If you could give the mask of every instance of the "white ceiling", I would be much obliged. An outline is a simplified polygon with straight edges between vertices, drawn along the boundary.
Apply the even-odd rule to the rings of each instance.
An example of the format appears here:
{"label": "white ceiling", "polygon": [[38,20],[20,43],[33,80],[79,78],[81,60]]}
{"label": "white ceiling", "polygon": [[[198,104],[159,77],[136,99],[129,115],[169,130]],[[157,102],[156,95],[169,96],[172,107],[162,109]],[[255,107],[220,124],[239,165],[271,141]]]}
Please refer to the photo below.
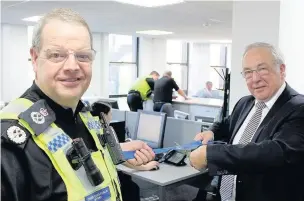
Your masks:
{"label": "white ceiling", "polygon": [[[156,8],[148,8],[108,1],[50,1],[46,2],[40,1],[1,1],[1,23],[22,24],[34,25],[20,19],[37,15],[42,15],[47,12],[52,8],[65,7],[71,8],[79,12],[87,21],[93,32],[103,32],[135,35],[136,31],[152,29],[168,31],[174,32],[174,34],[164,37],[192,40],[231,40],[232,14],[232,2],[226,1],[188,1],[184,3]],[[210,23],[211,25],[207,27],[204,26],[205,23]]]}

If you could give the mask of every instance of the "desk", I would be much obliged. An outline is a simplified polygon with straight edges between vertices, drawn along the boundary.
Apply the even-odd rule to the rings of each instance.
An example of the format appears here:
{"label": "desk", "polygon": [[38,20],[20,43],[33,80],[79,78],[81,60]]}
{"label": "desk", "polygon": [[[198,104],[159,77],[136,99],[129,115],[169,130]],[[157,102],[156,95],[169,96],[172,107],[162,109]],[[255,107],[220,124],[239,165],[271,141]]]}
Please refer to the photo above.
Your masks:
{"label": "desk", "polygon": [[192,97],[188,100],[174,99],[172,104],[175,110],[179,110],[190,114],[190,118],[191,120],[195,120],[195,116],[201,116],[206,117],[217,118],[221,110],[223,104],[223,100],[207,98],[196,98]]}
{"label": "desk", "polygon": [[[171,165],[163,163],[161,163],[159,167],[161,168],[159,170],[151,171],[140,171],[132,169],[129,168],[123,165],[119,165],[118,164],[117,169],[124,172],[124,173],[136,178],[155,184],[158,186],[159,194],[159,201],[165,201],[165,197],[166,189],[169,188],[176,186],[181,186],[179,185],[190,183],[197,179],[199,179],[198,176],[203,174],[207,172],[208,171],[200,171],[196,170],[192,167],[189,165],[178,167]],[[174,174],[174,172],[178,173],[179,174]],[[187,162],[186,160],[187,164],[189,164],[188,160]]]}

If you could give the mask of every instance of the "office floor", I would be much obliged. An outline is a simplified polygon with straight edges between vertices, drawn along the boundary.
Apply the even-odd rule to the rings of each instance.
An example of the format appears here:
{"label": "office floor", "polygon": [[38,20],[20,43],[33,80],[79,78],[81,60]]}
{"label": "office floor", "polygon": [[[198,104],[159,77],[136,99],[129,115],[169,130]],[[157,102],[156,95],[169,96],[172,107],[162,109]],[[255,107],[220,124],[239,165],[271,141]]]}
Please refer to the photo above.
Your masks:
{"label": "office floor", "polygon": [[[168,189],[168,191],[166,191],[166,201],[191,201],[196,197],[198,190],[198,189],[189,185],[181,185],[181,186],[173,188]],[[134,181],[140,186],[141,190],[141,197],[146,198],[146,197],[150,197],[154,195],[158,195],[158,189],[156,185],[145,183],[147,182],[142,182],[138,181],[135,179]]]}

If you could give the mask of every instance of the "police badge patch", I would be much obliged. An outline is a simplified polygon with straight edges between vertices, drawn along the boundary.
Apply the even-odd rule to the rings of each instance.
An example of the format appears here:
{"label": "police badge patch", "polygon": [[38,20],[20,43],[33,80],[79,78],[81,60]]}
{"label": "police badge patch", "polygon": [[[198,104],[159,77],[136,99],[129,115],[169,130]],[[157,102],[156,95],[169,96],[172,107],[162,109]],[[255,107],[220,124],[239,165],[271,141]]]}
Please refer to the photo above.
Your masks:
{"label": "police badge patch", "polygon": [[21,144],[25,142],[27,138],[27,136],[24,130],[23,131],[20,127],[16,126],[13,126],[9,127],[7,131],[7,135],[10,140],[16,144]]}

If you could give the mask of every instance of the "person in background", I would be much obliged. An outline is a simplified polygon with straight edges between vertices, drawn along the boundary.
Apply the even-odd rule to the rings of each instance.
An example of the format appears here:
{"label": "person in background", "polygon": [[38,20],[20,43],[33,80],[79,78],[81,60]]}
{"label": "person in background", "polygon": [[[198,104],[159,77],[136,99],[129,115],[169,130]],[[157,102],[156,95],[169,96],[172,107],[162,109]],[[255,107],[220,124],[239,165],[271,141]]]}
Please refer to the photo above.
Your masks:
{"label": "person in background", "polygon": [[218,91],[214,90],[212,90],[213,84],[211,81],[207,81],[206,83],[206,87],[203,89],[197,92],[194,96],[194,97],[205,98],[219,98],[219,94]]}
{"label": "person in background", "polygon": [[[129,175],[124,174],[122,171],[118,171],[118,174],[121,185],[121,189],[123,201],[140,201],[140,190],[138,186],[135,182],[132,181],[132,177]],[[91,112],[93,116],[97,116],[99,117],[101,112],[105,114],[105,117],[109,124],[110,121],[111,123],[112,117],[112,109],[110,105],[106,103],[100,102],[96,102],[92,104],[92,112]],[[141,165],[139,166],[135,166],[128,162],[122,164],[126,166],[133,169],[143,171],[147,171],[151,170],[155,168],[157,169],[159,165],[160,164],[156,161],[151,161],[146,164]]]}
{"label": "person in background", "polygon": [[[117,172],[108,148],[100,142],[99,135],[103,131],[99,121],[92,115],[81,99],[90,84],[92,76],[92,65],[96,53],[93,47],[93,37],[87,22],[75,11],[65,8],[55,9],[43,16],[35,26],[32,39],[32,46],[30,50],[32,64],[35,77],[33,84],[18,98],[12,101],[0,111],[1,127],[1,200],[12,201],[47,201],[54,200],[58,201],[95,200],[102,196],[102,200],[115,201],[122,201],[121,191]],[[119,143],[122,151],[135,151],[135,159],[127,160],[134,165],[141,165],[153,160],[155,155],[152,149],[145,143],[141,141]],[[12,84],[17,82],[12,80]]]}
{"label": "person in background", "polygon": [[155,82],[154,91],[153,103],[154,102],[153,110],[159,112],[164,104],[167,103],[172,103],[173,93],[173,89],[178,92],[178,94],[185,98],[186,101],[188,99],[183,90],[179,88],[179,87],[172,77],[172,72],[170,71],[166,71],[165,73],[164,71],[163,77]]}
{"label": "person in background", "polygon": [[147,100],[152,94],[154,87],[154,83],[159,77],[159,73],[155,71],[152,71],[149,76],[146,76],[138,79],[131,88],[129,92],[128,91],[127,102],[131,112],[132,111],[137,112],[137,110],[141,109],[142,111],[143,107],[143,102]]}
{"label": "person in background", "polygon": [[[304,97],[289,86],[285,81],[286,73],[286,68],[284,60],[279,51],[269,43],[257,42],[247,46],[243,55],[242,67],[242,74],[249,90],[251,95],[243,97],[237,102],[231,114],[219,122],[214,123],[210,130],[197,134],[195,140],[201,140],[204,144],[190,154],[190,161],[193,167],[197,169],[207,168],[210,175],[220,175],[219,190],[217,200],[228,201],[303,201],[304,195],[304,126]],[[207,144],[208,141],[225,141],[229,144]],[[203,197],[196,199],[202,201]]]}

